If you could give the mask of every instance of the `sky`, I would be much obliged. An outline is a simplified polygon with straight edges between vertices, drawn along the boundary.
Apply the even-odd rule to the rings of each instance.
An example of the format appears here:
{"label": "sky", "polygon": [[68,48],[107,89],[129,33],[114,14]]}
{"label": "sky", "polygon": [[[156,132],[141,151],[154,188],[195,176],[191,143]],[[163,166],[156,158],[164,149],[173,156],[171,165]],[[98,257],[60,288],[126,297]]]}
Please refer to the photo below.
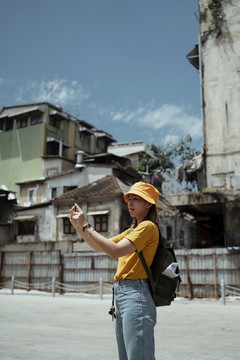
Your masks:
{"label": "sky", "polygon": [[189,134],[193,138],[192,146],[201,151],[203,140],[199,72],[189,63],[186,57],[198,41],[199,32],[198,11],[198,0],[20,0],[0,0],[0,11],[1,15],[0,28],[1,53],[0,60],[0,107],[47,101],[55,105],[61,106],[63,110],[111,134],[117,143],[143,140],[148,144],[165,145],[171,142],[175,144]]}

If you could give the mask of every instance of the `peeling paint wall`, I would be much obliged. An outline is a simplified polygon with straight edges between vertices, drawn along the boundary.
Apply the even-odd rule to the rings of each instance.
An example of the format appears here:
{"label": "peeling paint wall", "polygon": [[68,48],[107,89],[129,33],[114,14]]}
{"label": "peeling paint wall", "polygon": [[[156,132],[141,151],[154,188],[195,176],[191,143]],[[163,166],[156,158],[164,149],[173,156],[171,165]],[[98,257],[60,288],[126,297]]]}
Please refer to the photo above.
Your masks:
{"label": "peeling paint wall", "polygon": [[16,242],[19,243],[23,243],[46,242],[50,240],[52,240],[51,235],[53,232],[53,228],[52,230],[53,223],[52,219],[54,219],[53,214],[54,209],[52,205],[49,205],[51,206],[47,206],[38,208],[30,208],[26,210],[26,209],[21,211],[20,209],[18,212],[18,216],[25,215],[34,215],[37,217],[37,221],[35,223],[35,230],[33,235],[18,235],[18,225],[20,224],[16,224]]}
{"label": "peeling paint wall", "polygon": [[199,0],[199,5],[201,20],[200,33],[201,31],[201,62],[203,101],[204,132],[206,151],[206,186],[211,188],[224,189],[240,189],[240,83],[240,28],[239,24],[240,14],[240,0],[224,1],[218,1],[221,5],[220,10],[223,19],[214,25],[212,14],[210,10],[205,11],[207,6],[215,2],[211,0]]}

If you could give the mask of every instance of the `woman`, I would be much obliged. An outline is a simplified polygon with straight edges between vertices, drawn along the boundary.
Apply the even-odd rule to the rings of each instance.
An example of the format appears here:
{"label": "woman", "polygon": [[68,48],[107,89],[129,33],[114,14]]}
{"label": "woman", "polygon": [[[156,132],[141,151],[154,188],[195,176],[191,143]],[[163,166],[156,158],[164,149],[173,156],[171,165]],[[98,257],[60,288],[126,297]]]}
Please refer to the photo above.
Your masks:
{"label": "woman", "polygon": [[98,233],[88,224],[82,211],[78,205],[73,206],[70,212],[70,219],[72,224],[85,241],[96,251],[104,252],[112,258],[119,258],[117,269],[114,279],[115,317],[115,326],[119,357],[120,360],[154,360],[154,327],[156,323],[156,308],[152,298],[146,273],[137,252],[142,250],[148,266],[151,265],[159,240],[159,223],[157,215],[157,202],[159,194],[158,190],[152,185],[137,181],[123,197],[128,205],[129,212],[133,220],[133,224],[131,228],[116,236],[111,239],[108,239]]}

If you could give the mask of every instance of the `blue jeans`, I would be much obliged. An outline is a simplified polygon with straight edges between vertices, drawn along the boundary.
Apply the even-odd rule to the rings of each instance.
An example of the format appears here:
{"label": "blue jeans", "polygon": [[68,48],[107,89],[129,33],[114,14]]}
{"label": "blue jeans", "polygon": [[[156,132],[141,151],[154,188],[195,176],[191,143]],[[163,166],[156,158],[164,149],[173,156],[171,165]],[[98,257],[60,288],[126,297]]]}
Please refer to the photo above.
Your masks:
{"label": "blue jeans", "polygon": [[118,348],[119,360],[154,360],[155,345],[154,340],[154,327],[156,323],[156,308],[150,292],[149,284],[147,279],[138,279],[134,280],[130,279],[126,279],[115,282],[114,287],[115,309],[115,328]]}

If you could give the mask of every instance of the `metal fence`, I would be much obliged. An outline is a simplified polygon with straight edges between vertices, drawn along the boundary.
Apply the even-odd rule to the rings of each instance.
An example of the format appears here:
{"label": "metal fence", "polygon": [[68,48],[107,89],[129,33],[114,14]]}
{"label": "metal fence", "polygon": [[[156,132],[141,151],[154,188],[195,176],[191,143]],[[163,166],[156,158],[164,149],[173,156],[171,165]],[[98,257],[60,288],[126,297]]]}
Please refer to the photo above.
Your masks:
{"label": "metal fence", "polygon": [[[98,294],[102,291],[105,293],[110,293],[117,264],[117,260],[109,258],[107,255],[90,252],[88,253],[73,253],[63,254],[59,251],[7,251],[5,252],[0,252],[0,287],[11,288],[12,277],[14,277],[14,288],[29,290],[33,289],[44,291],[52,292],[54,279],[54,289],[60,293],[71,292],[80,292]],[[228,295],[231,287],[238,289],[240,285],[240,252],[223,248],[219,249],[207,249],[175,250],[182,280],[178,296],[189,298],[220,298],[222,289],[220,284],[223,280],[226,289],[225,294]]]}
{"label": "metal fence", "polygon": [[38,251],[34,252],[20,251],[12,252],[6,251],[8,252],[0,252],[0,282],[3,286],[9,282],[13,275],[19,288],[26,289],[30,290],[31,286],[37,289],[46,291],[50,291],[52,278],[54,276],[59,277],[61,273],[61,255],[60,251]]}
{"label": "metal fence", "polygon": [[180,296],[191,299],[195,297],[200,298],[219,298],[221,295],[221,281],[223,280],[229,286],[235,287],[240,286],[240,253],[239,249],[216,248],[212,249],[202,249],[180,250],[175,250],[180,270],[182,281],[180,288]]}

